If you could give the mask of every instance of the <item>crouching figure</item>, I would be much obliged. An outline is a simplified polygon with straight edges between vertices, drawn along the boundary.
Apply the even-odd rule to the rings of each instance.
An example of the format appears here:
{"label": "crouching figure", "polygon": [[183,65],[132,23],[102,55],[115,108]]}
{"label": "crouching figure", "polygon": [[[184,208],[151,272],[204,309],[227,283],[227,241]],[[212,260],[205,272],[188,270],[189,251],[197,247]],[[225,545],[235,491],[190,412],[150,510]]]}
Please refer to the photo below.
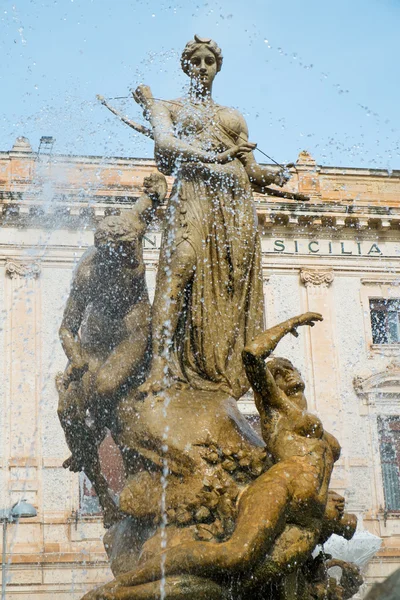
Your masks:
{"label": "crouching figure", "polygon": [[63,376],[57,378],[59,397],[58,415],[72,456],[64,462],[64,467],[76,472],[83,470],[91,481],[102,505],[105,525],[110,526],[119,516],[117,507],[109,492],[107,483],[101,472],[98,449],[107,428],[113,433],[115,422],[115,410],[121,397],[130,389],[138,386],[145,380],[151,358],[151,328],[150,305],[145,278],[142,245],[143,236],[153,217],[158,204],[164,200],[167,190],[166,178],[157,172],[144,179],[144,192],[132,209],[121,215],[107,217],[99,224],[94,237],[95,245],[87,250],[77,265],[59,333],[62,345],[69,362]]}

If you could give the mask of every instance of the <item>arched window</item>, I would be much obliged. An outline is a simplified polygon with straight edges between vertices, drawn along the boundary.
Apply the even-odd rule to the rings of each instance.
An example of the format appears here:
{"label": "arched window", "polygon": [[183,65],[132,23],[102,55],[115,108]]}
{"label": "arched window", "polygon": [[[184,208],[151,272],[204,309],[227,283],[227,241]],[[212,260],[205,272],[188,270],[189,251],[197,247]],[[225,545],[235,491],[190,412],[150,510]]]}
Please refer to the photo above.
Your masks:
{"label": "arched window", "polygon": [[385,509],[385,512],[400,514],[400,364],[392,363],[385,371],[366,378],[356,378],[354,384],[361,401],[360,413],[370,417],[370,429],[376,488],[376,499],[377,505]]}

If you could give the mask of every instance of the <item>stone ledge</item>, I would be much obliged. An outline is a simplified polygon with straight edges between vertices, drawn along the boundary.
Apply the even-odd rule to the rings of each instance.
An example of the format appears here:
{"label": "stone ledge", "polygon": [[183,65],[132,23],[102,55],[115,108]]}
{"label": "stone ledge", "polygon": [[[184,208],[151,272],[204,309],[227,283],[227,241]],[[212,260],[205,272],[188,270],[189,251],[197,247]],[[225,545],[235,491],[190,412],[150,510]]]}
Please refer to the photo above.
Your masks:
{"label": "stone ledge", "polygon": [[23,554],[7,554],[5,559],[13,565],[23,565],[34,564],[38,566],[64,563],[68,564],[75,563],[83,564],[84,562],[86,567],[91,564],[96,566],[103,564],[108,567],[109,563],[106,553],[98,552],[83,552],[72,553],[74,552],[56,552]]}

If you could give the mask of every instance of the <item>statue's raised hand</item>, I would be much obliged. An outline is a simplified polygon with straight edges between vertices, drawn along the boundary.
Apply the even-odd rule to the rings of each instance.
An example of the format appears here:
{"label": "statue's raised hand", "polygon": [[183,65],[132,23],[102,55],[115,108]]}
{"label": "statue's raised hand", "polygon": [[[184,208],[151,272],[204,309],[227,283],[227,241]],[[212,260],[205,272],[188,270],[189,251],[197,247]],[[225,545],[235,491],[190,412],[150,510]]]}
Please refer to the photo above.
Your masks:
{"label": "statue's raised hand", "polygon": [[152,197],[153,197],[161,203],[163,202],[167,193],[167,183],[165,177],[160,173],[156,172],[144,178],[143,182],[143,186],[145,193]]}
{"label": "statue's raised hand", "polygon": [[132,93],[134,99],[147,113],[151,107],[153,100],[154,100],[151,89],[148,85],[140,84]]}
{"label": "statue's raised hand", "polygon": [[284,186],[289,180],[291,178],[291,174],[286,167],[286,168],[280,170],[276,175],[273,182],[276,185],[280,187]]}
{"label": "statue's raised hand", "polygon": [[289,332],[296,337],[298,337],[297,327],[307,325],[313,327],[317,321],[323,321],[323,316],[319,313],[307,312],[288,320],[288,332]]}

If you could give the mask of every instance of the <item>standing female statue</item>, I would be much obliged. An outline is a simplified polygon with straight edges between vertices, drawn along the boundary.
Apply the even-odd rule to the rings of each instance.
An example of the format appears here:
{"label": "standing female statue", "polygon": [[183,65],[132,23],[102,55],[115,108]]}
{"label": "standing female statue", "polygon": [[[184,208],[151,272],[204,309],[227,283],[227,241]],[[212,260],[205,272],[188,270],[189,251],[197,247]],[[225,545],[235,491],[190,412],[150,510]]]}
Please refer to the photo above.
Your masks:
{"label": "standing female statue", "polygon": [[246,122],[238,111],[218,105],[212,99],[213,80],[222,67],[222,52],[213,40],[196,37],[185,46],[181,60],[182,69],[191,79],[188,97],[172,101],[162,101],[154,98],[149,87],[140,85],[134,93],[135,100],[142,105],[152,126],[157,166],[164,174],[175,174],[176,182],[168,205],[153,311],[152,329],[153,337],[153,360],[150,376],[140,390],[147,392],[157,392],[167,385],[170,376],[195,388],[206,390],[223,390],[238,398],[248,389],[240,354],[241,350],[258,332],[262,323],[262,281],[260,267],[260,248],[255,210],[252,197],[252,186],[260,191],[270,183],[282,185],[286,180],[282,174],[257,164],[253,155],[255,144],[249,143]]}

